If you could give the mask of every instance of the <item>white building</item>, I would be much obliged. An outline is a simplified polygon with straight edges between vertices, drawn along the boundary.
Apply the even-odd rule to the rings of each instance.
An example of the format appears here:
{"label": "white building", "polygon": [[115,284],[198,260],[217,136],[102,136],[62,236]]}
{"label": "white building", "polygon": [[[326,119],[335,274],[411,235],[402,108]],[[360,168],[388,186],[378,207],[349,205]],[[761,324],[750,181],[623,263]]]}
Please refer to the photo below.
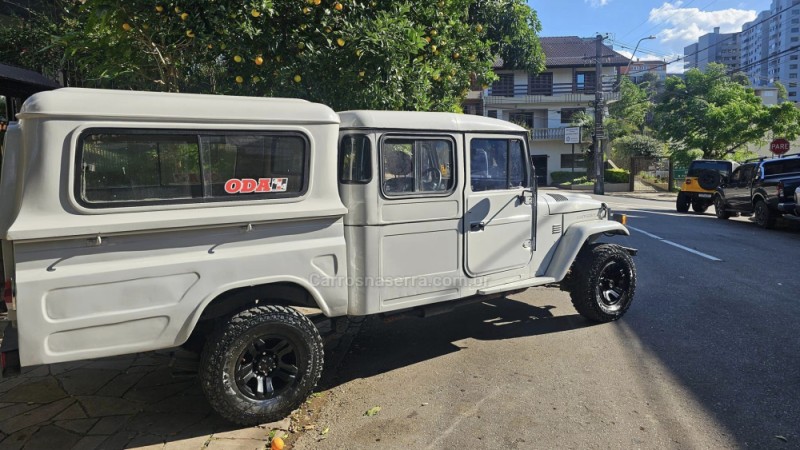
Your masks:
{"label": "white building", "polygon": [[[503,69],[502,62],[494,69],[500,79],[481,94],[484,115],[523,124],[531,129],[531,153],[539,184],[551,184],[551,172],[571,170],[574,164],[577,171],[585,171],[584,148],[588,143],[575,145],[574,158],[572,144],[564,144],[565,128],[569,126],[574,115],[582,111],[594,115],[593,103],[595,99],[596,79],[595,65],[596,43],[595,38],[565,37],[541,37],[540,41],[546,56],[546,68],[542,73],[532,74],[525,71]],[[628,59],[604,45],[602,62],[603,68],[601,79],[606,102],[619,100],[619,94],[616,89],[620,68],[628,65]]]}
{"label": "white building", "polygon": [[739,65],[739,54],[738,33],[720,33],[720,27],[715,27],[713,33],[709,33],[700,37],[697,43],[684,48],[684,66],[686,70],[694,68],[704,71],[710,63],[725,64],[729,70],[735,70]]}

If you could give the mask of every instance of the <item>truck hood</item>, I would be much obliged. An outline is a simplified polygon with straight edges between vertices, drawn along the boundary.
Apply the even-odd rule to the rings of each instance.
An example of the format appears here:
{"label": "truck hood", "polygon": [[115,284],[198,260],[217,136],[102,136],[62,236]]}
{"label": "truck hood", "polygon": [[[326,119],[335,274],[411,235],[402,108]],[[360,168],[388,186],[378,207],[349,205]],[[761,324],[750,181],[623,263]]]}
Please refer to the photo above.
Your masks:
{"label": "truck hood", "polygon": [[539,195],[539,199],[545,202],[551,215],[601,209],[602,202],[592,199],[588,194],[552,192],[547,192]]}

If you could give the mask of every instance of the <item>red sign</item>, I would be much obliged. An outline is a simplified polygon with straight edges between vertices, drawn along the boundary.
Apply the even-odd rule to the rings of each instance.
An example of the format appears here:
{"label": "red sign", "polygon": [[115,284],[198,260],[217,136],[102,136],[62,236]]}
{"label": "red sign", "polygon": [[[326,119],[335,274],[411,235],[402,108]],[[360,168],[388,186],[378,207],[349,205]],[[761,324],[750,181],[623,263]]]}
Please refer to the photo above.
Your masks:
{"label": "red sign", "polygon": [[770,146],[770,150],[773,154],[778,155],[782,155],[788,152],[790,148],[790,144],[788,140],[784,139],[776,139],[771,142]]}

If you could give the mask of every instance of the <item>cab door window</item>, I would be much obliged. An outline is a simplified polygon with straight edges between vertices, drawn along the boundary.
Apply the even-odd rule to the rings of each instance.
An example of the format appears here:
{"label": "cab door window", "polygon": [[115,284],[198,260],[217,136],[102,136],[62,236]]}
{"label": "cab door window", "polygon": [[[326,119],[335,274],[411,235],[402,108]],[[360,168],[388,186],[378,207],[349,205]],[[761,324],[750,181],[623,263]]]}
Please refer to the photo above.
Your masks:
{"label": "cab door window", "polygon": [[492,190],[502,190],[522,188],[528,186],[527,160],[524,147],[519,139],[472,139],[470,146],[470,168],[471,186],[473,192]]}
{"label": "cab door window", "polygon": [[381,147],[382,187],[383,192],[387,197],[405,196],[419,194],[447,194],[453,190],[455,183],[453,170],[454,166],[454,147],[453,142],[447,139],[433,139],[390,138],[384,140]]}

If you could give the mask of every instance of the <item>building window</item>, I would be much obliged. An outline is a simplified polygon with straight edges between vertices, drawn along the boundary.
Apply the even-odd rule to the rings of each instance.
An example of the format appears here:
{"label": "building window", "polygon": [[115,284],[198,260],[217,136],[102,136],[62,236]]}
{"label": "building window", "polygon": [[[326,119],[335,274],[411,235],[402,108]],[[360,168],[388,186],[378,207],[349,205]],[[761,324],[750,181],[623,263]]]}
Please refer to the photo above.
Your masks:
{"label": "building window", "polygon": [[553,93],[553,73],[542,73],[536,75],[530,74],[528,82],[528,95],[540,95],[551,96]]}
{"label": "building window", "polygon": [[568,124],[572,122],[572,120],[577,113],[584,113],[586,108],[561,108],[561,124]]}
{"label": "building window", "polygon": [[498,111],[496,110],[488,110],[487,115],[488,113],[488,117],[497,119],[498,117]]}
{"label": "building window", "polygon": [[510,113],[510,122],[522,125],[532,129],[534,128],[534,120],[533,113],[529,112],[525,113]]}
{"label": "building window", "polygon": [[580,152],[573,154],[560,154],[561,159],[560,163],[562,169],[569,169],[573,167],[573,161],[575,168],[580,168],[584,169],[587,168],[587,163],[584,152]]}
{"label": "building window", "polygon": [[795,97],[797,94],[797,92],[795,91],[790,91],[789,93],[788,91],[788,96],[791,97]]}
{"label": "building window", "polygon": [[514,74],[498,74],[499,79],[492,84],[490,95],[495,96],[514,97]]}
{"label": "building window", "polygon": [[574,79],[574,89],[576,93],[585,93],[589,94],[594,93],[596,85],[596,79],[595,72],[575,72]]}

